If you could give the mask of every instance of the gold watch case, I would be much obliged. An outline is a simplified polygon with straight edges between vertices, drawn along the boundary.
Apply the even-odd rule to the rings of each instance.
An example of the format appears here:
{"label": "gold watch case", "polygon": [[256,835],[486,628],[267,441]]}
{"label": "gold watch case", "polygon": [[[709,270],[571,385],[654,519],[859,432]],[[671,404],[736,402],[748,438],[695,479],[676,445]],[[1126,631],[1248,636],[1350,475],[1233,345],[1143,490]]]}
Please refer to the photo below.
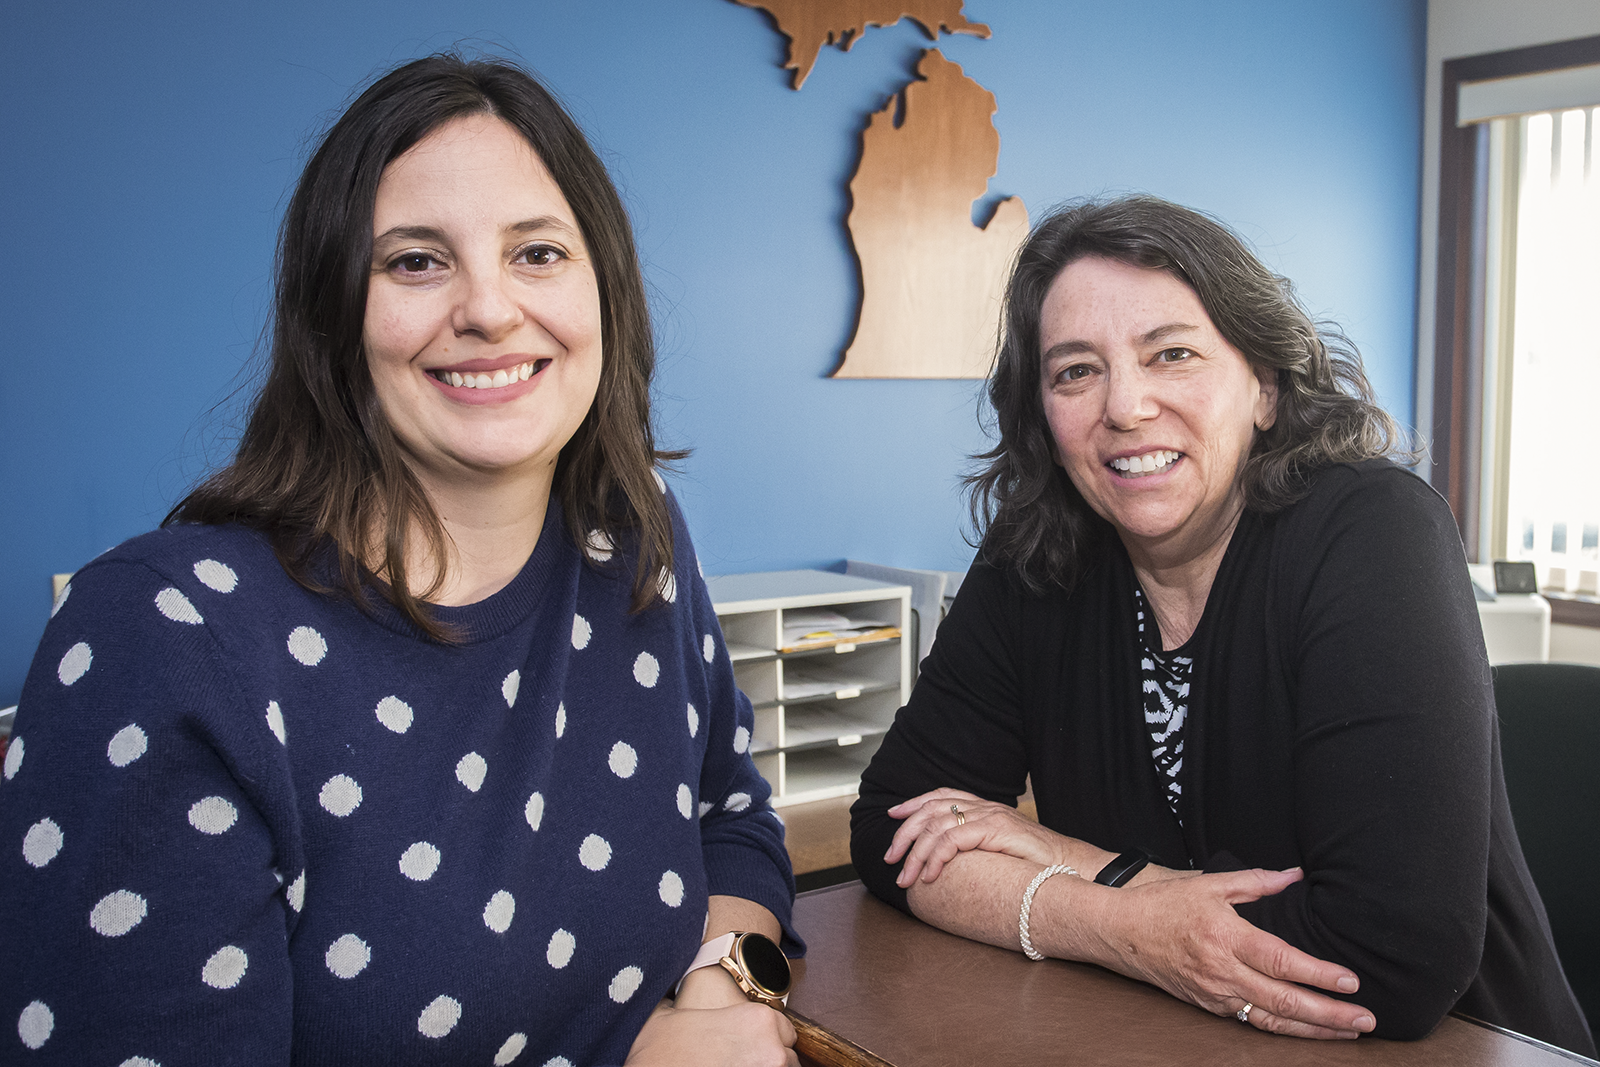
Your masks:
{"label": "gold watch case", "polygon": [[776,944],[760,933],[748,932],[737,934],[729,952],[718,960],[719,965],[730,975],[748,998],[781,1010],[792,986],[792,975],[786,958]]}

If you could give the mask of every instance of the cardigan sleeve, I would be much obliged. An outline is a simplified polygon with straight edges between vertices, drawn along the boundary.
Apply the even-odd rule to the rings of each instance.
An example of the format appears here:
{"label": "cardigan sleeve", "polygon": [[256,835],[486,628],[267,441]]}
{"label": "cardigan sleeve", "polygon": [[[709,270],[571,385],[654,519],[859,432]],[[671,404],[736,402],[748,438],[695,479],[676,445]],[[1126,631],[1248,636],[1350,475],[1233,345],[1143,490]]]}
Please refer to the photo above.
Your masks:
{"label": "cardigan sleeve", "polygon": [[217,667],[213,640],[192,600],[172,582],[139,563],[105,559],[77,573],[45,632],[26,682],[0,794],[0,906],[11,932],[0,955],[0,1003],[11,1049],[0,1060],[36,1063],[288,1064],[293,1000],[286,938],[305,883],[276,868],[283,862],[262,807],[271,789],[263,768],[278,747],[265,707],[245,712],[226,673]]}
{"label": "cardigan sleeve", "polygon": [[1026,785],[1028,758],[1020,711],[1016,656],[1019,607],[1006,574],[980,561],[962,582],[961,593],[943,622],[908,703],[902,708],[862,778],[859,800],[852,806],[851,860],[865,885],[880,898],[910,914],[905,890],[895,883],[901,864],[886,864],[883,858],[900,823],[886,811],[901,801],[936,788],[955,785],[990,800],[1015,806]]}
{"label": "cardigan sleeve", "polygon": [[1472,982],[1482,956],[1485,934],[1494,718],[1491,679],[1458,531],[1444,502],[1417,478],[1395,467],[1339,470],[1341,491],[1298,513],[1285,535],[1304,549],[1285,568],[1279,595],[1295,710],[1294,787],[1295,825],[1306,878],[1280,894],[1237,907],[1247,919],[1315,956],[1351,967],[1361,978],[1361,990],[1350,998],[1374,1011],[1380,1037],[1417,1038],[1431,1030]]}

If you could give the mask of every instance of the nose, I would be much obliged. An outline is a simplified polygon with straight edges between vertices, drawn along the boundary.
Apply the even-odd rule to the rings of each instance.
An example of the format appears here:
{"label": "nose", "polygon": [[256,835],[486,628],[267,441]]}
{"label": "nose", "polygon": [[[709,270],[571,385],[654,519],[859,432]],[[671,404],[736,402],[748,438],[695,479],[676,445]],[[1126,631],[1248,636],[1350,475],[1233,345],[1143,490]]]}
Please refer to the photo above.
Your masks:
{"label": "nose", "polygon": [[475,334],[492,343],[500,341],[522,323],[523,311],[510,289],[511,281],[495,265],[465,269],[461,275],[462,287],[452,315],[452,324],[457,335]]}
{"label": "nose", "polygon": [[1159,409],[1152,386],[1140,367],[1126,367],[1114,365],[1108,370],[1103,421],[1108,428],[1120,430],[1132,430],[1142,422],[1155,417]]}

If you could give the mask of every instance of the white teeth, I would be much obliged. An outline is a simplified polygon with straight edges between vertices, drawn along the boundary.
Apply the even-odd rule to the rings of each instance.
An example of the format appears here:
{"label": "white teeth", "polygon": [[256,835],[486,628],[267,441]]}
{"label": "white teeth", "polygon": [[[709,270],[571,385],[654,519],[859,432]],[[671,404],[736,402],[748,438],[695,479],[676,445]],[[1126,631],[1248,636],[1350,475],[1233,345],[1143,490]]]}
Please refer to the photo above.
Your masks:
{"label": "white teeth", "polygon": [[478,389],[496,389],[527,380],[533,376],[544,361],[530,361],[508,369],[497,370],[491,375],[487,373],[468,373],[464,375],[453,371],[434,371],[428,372],[439,380],[457,388]]}
{"label": "white teeth", "polygon": [[1139,477],[1149,473],[1164,472],[1181,457],[1182,453],[1170,450],[1159,450],[1132,457],[1120,457],[1111,461],[1109,465],[1114,469],[1129,477]]}

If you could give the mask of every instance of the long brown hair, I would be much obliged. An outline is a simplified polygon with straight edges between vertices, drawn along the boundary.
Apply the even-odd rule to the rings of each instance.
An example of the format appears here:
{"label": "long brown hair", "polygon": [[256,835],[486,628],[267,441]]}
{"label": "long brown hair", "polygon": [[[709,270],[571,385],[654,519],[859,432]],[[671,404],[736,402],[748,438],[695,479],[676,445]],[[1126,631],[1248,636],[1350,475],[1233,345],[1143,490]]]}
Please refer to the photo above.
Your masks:
{"label": "long brown hair", "polygon": [[1057,462],[1041,396],[1040,324],[1045,295],[1061,271],[1076,260],[1093,255],[1171,274],[1193,289],[1217,329],[1255,368],[1272,368],[1278,384],[1276,419],[1271,429],[1258,433],[1241,477],[1246,507],[1265,513],[1283,509],[1308,492],[1310,473],[1331,464],[1381,457],[1410,458],[1401,429],[1376,403],[1356,348],[1334,323],[1315,323],[1297,302],[1291,281],[1268,270],[1229,228],[1209,216],[1149,195],[1103,201],[1085,200],[1068,204],[1038,223],[1020,251],[1007,287],[1002,337],[988,395],[999,440],[995,448],[972,457],[986,465],[966,479],[973,525],[989,558],[1014,564],[1030,588],[1072,587],[1084,551],[1099,521]]}
{"label": "long brown hair", "polygon": [[659,598],[659,573],[673,565],[673,526],[653,468],[685,454],[655,449],[648,394],[655,356],[643,283],[627,213],[601,161],[561,105],[529,73],[505,61],[470,60],[446,52],[407,63],[378,79],[338,119],[314,151],[291,200],[280,231],[269,369],[233,461],[190,492],[163,522],[240,523],[266,531],[285,571],[307,589],[333,591],[313,577],[313,558],[329,543],[337,550],[341,588],[364,606],[364,587],[374,587],[429,637],[448,642],[454,635],[434,619],[425,602],[444,580],[444,567],[421,592],[412,590],[404,561],[408,534],[420,533],[436,561],[447,560],[445,530],[421,486],[406,464],[376,396],[362,344],[376,195],[383,168],[434,130],[457,117],[486,113],[502,119],[525,136],[572,208],[595,266],[601,312],[603,363],[596,397],[581,425],[559,455],[554,486],[570,535],[581,546],[594,530],[613,543],[626,531],[638,548],[631,607],[641,611]]}

